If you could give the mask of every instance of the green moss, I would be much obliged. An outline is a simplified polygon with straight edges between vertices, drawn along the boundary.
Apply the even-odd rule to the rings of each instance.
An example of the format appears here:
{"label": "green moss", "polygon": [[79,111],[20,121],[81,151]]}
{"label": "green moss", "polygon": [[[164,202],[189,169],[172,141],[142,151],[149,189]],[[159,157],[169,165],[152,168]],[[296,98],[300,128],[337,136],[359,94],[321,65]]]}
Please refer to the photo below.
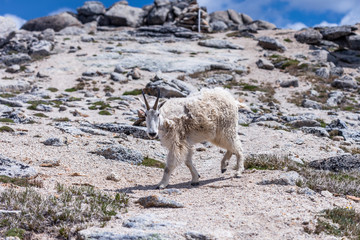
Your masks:
{"label": "green moss", "polygon": [[17,96],[14,94],[6,93],[2,93],[1,95],[0,93],[0,97],[5,98],[11,98]]}
{"label": "green moss", "polygon": [[107,85],[104,87],[104,92],[111,92],[112,93],[116,91],[111,87]]}
{"label": "green moss", "polygon": [[74,92],[78,90],[75,88],[69,88],[64,90],[66,91],[64,92]]}
{"label": "green moss", "polygon": [[53,119],[53,121],[60,122],[66,122],[70,121],[70,119],[66,117],[61,117],[63,118],[57,118]]}
{"label": "green moss", "polygon": [[243,90],[246,91],[256,91],[258,88],[258,86],[245,84],[243,87]]}
{"label": "green moss", "polygon": [[44,118],[48,118],[48,116],[43,113],[35,113],[34,116]]}
{"label": "green moss", "polygon": [[105,110],[100,111],[98,114],[101,115],[112,115],[109,111]]}
{"label": "green moss", "polygon": [[126,96],[127,95],[138,95],[142,94],[142,90],[140,89],[135,89],[131,91],[127,91],[122,94]]}
{"label": "green moss", "polygon": [[2,175],[0,175],[0,182],[2,183],[11,184],[22,187],[28,187],[32,186],[37,187],[42,187],[42,182],[38,181],[30,180],[26,178],[14,178]]}
{"label": "green moss", "polygon": [[110,105],[102,101],[99,101],[92,103],[90,107],[88,108],[91,110],[105,110],[106,108],[110,108]]}
{"label": "green moss", "polygon": [[0,122],[5,123],[13,123],[15,122],[11,119],[7,118],[0,118]]}
{"label": "green moss", "polygon": [[121,100],[123,100],[123,98],[119,97],[110,97],[106,99],[108,100],[107,101]]}
{"label": "green moss", "polygon": [[284,40],[284,41],[289,43],[293,42],[291,39],[287,38],[285,39]]}
{"label": "green moss", "polygon": [[24,239],[25,230],[20,228],[12,228],[8,230],[5,234],[6,237],[17,237],[21,239]]}
{"label": "green moss", "polygon": [[147,157],[145,157],[141,164],[141,165],[149,167],[152,167],[164,169],[166,165],[166,164],[160,161]]}
{"label": "green moss", "polygon": [[83,98],[71,97],[67,100],[71,102],[72,101],[81,101],[82,99]]}
{"label": "green moss", "polygon": [[56,88],[51,87],[47,89],[48,91],[52,92],[56,92],[59,90]]}
{"label": "green moss", "polygon": [[13,129],[10,127],[6,126],[2,126],[1,128],[0,126],[0,132],[15,132],[14,129]]}
{"label": "green moss", "polygon": [[68,38],[63,38],[63,41],[66,41],[71,40],[71,39],[67,37]]}

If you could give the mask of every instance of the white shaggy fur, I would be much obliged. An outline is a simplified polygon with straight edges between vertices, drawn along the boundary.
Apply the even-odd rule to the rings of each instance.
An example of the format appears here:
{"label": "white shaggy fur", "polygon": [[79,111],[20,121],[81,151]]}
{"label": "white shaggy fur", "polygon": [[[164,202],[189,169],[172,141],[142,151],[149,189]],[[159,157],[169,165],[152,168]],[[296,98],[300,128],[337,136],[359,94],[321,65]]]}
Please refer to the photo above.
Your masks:
{"label": "white shaggy fur", "polygon": [[175,98],[168,100],[159,110],[156,103],[156,109],[148,109],[146,112],[146,119],[149,137],[154,138],[158,134],[162,144],[169,150],[167,157],[167,161],[162,180],[158,185],[158,188],[165,188],[168,184],[170,176],[173,171],[183,160],[191,172],[192,178],[192,185],[198,185],[200,177],[192,162],[193,149],[193,145],[200,142],[207,141],[227,150],[221,162],[221,171],[225,172],[232,154],[236,154],[237,162],[235,169],[238,177],[244,169],[244,164],[241,143],[237,133],[238,123],[238,108],[243,106],[227,91],[221,88],[205,89],[186,98]]}

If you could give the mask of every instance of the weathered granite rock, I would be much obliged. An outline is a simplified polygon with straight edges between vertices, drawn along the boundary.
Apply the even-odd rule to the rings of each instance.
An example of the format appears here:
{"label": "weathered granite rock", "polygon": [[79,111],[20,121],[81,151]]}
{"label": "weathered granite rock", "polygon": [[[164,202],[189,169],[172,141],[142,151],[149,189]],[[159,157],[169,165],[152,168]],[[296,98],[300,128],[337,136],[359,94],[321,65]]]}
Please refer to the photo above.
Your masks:
{"label": "weathered granite rock", "polygon": [[257,30],[271,30],[276,29],[276,25],[275,25],[272,23],[262,20],[256,20],[252,22],[248,25],[251,26]]}
{"label": "weathered granite rock", "polygon": [[299,87],[299,80],[297,79],[294,79],[290,80],[282,81],[280,84],[280,86],[284,88],[295,87]]}
{"label": "weathered granite rock", "polygon": [[356,50],[360,50],[360,35],[351,35],[353,36],[349,36],[347,39],[349,45],[351,49]]}
{"label": "weathered granite rock", "polygon": [[304,132],[310,134],[312,134],[319,137],[329,137],[329,135],[327,131],[323,128],[319,127],[301,127],[303,128],[299,128]]}
{"label": "weathered granite rock", "polygon": [[140,152],[136,150],[128,149],[121,145],[113,145],[113,146],[100,149],[97,150],[91,153],[94,153],[103,156],[107,159],[122,161],[133,164],[141,164],[144,158]]}
{"label": "weathered granite rock", "polygon": [[37,173],[35,169],[28,165],[11,159],[4,156],[0,154],[0,175],[2,175],[10,177],[30,177],[36,175]]}
{"label": "weathered granite rock", "polygon": [[317,69],[315,73],[318,76],[322,78],[327,79],[330,77],[330,70],[326,67],[322,67],[318,69]]}
{"label": "weathered granite rock", "polygon": [[217,20],[212,22],[211,21],[210,26],[214,32],[221,32],[227,30],[228,27],[227,27],[226,23],[222,22],[224,21],[219,21]]}
{"label": "weathered granite rock", "polygon": [[58,35],[74,35],[72,36],[80,35],[88,33],[87,32],[84,28],[76,26],[71,26],[67,27],[63,29],[58,32]]}
{"label": "weathered granite rock", "polygon": [[301,43],[312,44],[317,44],[321,41],[322,37],[321,33],[318,31],[314,29],[309,28],[309,29],[304,30],[296,33],[295,35],[295,39],[299,42]]}
{"label": "weathered granite rock", "polygon": [[176,202],[172,200],[167,199],[163,197],[155,195],[153,195],[149,196],[140,198],[135,202],[138,203],[144,207],[147,208],[155,207],[166,208],[183,208],[184,206],[183,204]]}
{"label": "weathered granite rock", "polygon": [[265,49],[272,50],[276,50],[282,52],[286,50],[286,47],[280,43],[280,42],[273,38],[266,36],[262,36],[257,39],[258,41],[259,46],[260,46]]}
{"label": "weathered granite rock", "polygon": [[350,35],[352,32],[351,26],[347,26],[345,25],[343,26],[328,27],[321,29],[320,28],[320,32],[325,40],[335,40],[340,38],[346,36]]}
{"label": "weathered granite rock", "polygon": [[329,97],[326,103],[327,105],[331,107],[335,107],[339,105],[344,100],[344,96],[345,97],[343,92],[339,91],[333,91],[329,93]]}
{"label": "weathered granite rock", "polygon": [[79,231],[79,235],[82,239],[93,240],[141,240],[168,239],[166,236],[162,237],[164,235],[154,232],[149,233],[142,231],[133,231],[129,233],[120,233],[112,232],[112,230],[100,228],[90,228],[83,230]]}
{"label": "weathered granite rock", "polygon": [[40,40],[39,42],[35,42],[35,43],[31,45],[30,50],[31,57],[32,56],[38,56],[36,57],[49,56],[51,53],[51,51],[53,47],[52,43],[49,42],[45,40]]}
{"label": "weathered granite rock", "polygon": [[98,15],[105,14],[106,9],[105,8],[105,7],[101,2],[97,1],[86,1],[83,6],[77,8],[77,10],[78,14],[87,15],[85,16]]}
{"label": "weathered granite rock", "polygon": [[22,53],[18,53],[16,54],[1,56],[0,57],[0,62],[3,62],[5,65],[10,66],[16,64],[22,64],[31,61],[31,57],[27,54]]}
{"label": "weathered granite rock", "polygon": [[220,48],[239,49],[243,50],[244,48],[241,46],[237,45],[225,40],[217,39],[209,39],[201,41],[200,41],[197,43],[201,46],[209,47],[214,48]]}
{"label": "weathered granite rock", "polygon": [[233,9],[229,9],[227,10],[229,18],[229,19],[233,21],[234,23],[239,25],[243,25],[243,20],[241,14],[240,14],[234,10]]}
{"label": "weathered granite rock", "polygon": [[21,29],[24,29],[30,31],[43,31],[49,28],[53,29],[55,31],[59,31],[64,28],[70,26],[80,26],[82,25],[80,21],[78,21],[75,17],[70,14],[66,12],[65,12],[55,15],[42,17],[34,19],[28,21],[23,25]]}
{"label": "weathered granite rock", "polygon": [[[8,80],[4,81],[0,81],[0,92],[23,92],[31,89],[31,86],[29,82],[22,80]],[[0,101],[5,102],[2,104],[6,104],[5,101],[7,100],[3,99]]]}
{"label": "weathered granite rock", "polygon": [[318,102],[307,99],[304,99],[302,103],[302,106],[305,108],[320,109],[322,109],[322,105],[319,103]]}
{"label": "weathered granite rock", "polygon": [[152,26],[144,26],[140,27],[134,32],[132,34],[139,37],[162,38],[178,38],[195,39],[199,39],[203,37],[203,35],[192,31],[186,28],[172,25],[166,25],[162,26],[154,25]]}
{"label": "weathered granite rock", "polygon": [[292,121],[291,120],[290,125],[295,128],[308,127],[320,127],[321,125],[318,121],[309,119],[301,119],[303,120],[298,120]]}
{"label": "weathered granite rock", "polygon": [[313,161],[309,163],[309,166],[316,169],[334,171],[332,172],[347,171],[360,171],[360,154],[352,155],[348,154],[346,155],[341,155],[333,157]]}
{"label": "weathered granite rock", "polygon": [[343,89],[357,89],[358,87],[357,81],[351,77],[349,76],[343,76],[345,77],[338,78],[334,80],[331,84],[333,87]]}
{"label": "weathered granite rock", "polygon": [[263,69],[272,70],[274,69],[274,66],[269,60],[261,58],[262,59],[259,59],[256,63],[258,67],[259,68]]}
{"label": "weathered granite rock", "polygon": [[126,76],[125,76],[121,73],[114,72],[110,74],[110,78],[114,81],[117,82],[124,83],[128,82],[128,80]]}
{"label": "weathered granite rock", "polygon": [[170,4],[168,5],[163,5],[155,7],[151,10],[147,17],[147,23],[150,25],[161,25],[165,23],[167,19],[167,17],[171,9],[171,5]]}
{"label": "weathered granite rock", "polygon": [[109,19],[110,20],[110,24],[117,26],[125,26],[136,27],[140,26],[144,12],[141,8],[137,8],[125,5],[120,2],[117,2],[109,8],[109,9],[105,14]]}
{"label": "weathered granite rock", "polygon": [[50,138],[46,139],[43,143],[44,145],[49,146],[62,146],[64,145],[62,141],[58,138]]}
{"label": "weathered granite rock", "polygon": [[149,139],[146,132],[146,128],[142,127],[128,125],[111,123],[104,123],[100,124],[95,124],[94,127],[104,130],[117,133],[123,133],[127,135],[132,135],[133,137],[145,139]]}

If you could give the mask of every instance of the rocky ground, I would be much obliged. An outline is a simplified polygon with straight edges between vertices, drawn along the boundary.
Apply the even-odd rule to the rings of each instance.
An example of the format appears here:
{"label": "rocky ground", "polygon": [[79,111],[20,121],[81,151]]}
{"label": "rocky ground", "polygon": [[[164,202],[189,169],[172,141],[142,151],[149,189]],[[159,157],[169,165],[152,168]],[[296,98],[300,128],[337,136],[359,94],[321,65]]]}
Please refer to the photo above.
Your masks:
{"label": "rocky ground", "polygon": [[[57,182],[66,186],[89,185],[111,194],[126,193],[129,198],[128,207],[102,227],[99,223],[78,233],[85,239],[335,239],[332,235],[310,233],[303,227],[316,225],[317,217],[322,210],[337,207],[359,209],[359,203],[334,192],[313,190],[296,185],[284,170],[246,170],[242,178],[234,178],[231,170],[221,175],[220,161],[224,153],[220,148],[207,143],[197,145],[193,161],[201,176],[200,187],[190,187],[191,175],[185,166],[178,167],[171,179],[170,186],[165,190],[154,189],[162,175],[162,169],[137,164],[147,157],[164,162],[167,153],[158,140],[148,140],[143,127],[131,126],[138,118],[137,110],[141,109],[139,90],[145,88],[148,93],[155,95],[155,88],[160,88],[162,97],[183,97],[202,88],[225,87],[239,100],[247,104],[252,112],[240,111],[239,132],[245,156],[264,154],[288,156],[291,161],[307,163],[336,156],[359,153],[360,131],[359,99],[358,84],[360,78],[359,51],[341,47],[344,31],[357,37],[360,32],[354,28],[340,31],[339,37],[321,42],[326,34],[280,30],[247,31],[248,37],[240,37],[242,31],[206,34],[199,34],[179,28],[168,28],[166,34],[159,34],[166,27],[143,27],[138,30],[126,27],[112,28],[101,27],[91,33],[59,34],[49,30],[31,33],[23,30],[16,33],[16,39],[37,39],[39,44],[31,49],[31,61],[22,53],[4,53],[1,57],[4,66],[0,70],[0,111],[2,118],[0,138],[1,161],[0,175],[15,177],[29,176],[43,184],[37,191],[44,195],[55,195]],[[152,195],[175,201],[182,208],[145,208],[135,201]],[[34,232],[31,239],[51,239],[57,236]],[[11,184],[0,184],[0,192],[11,188]],[[278,179],[287,179],[281,185]],[[358,159],[354,166],[359,168]]]}

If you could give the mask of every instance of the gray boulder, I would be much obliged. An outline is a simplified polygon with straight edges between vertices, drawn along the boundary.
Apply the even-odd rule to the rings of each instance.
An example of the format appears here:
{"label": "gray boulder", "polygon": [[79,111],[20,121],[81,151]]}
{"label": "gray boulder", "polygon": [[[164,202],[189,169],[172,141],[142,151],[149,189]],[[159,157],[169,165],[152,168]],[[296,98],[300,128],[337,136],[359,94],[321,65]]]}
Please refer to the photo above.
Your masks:
{"label": "gray boulder", "polygon": [[280,84],[280,86],[284,88],[295,87],[299,87],[299,83],[298,79],[291,79],[293,80],[282,81]]}
{"label": "gray boulder", "polygon": [[217,20],[214,21],[210,23],[210,27],[211,27],[213,31],[217,32],[221,32],[227,30],[228,27],[227,26],[225,22]]}
{"label": "gray boulder", "polygon": [[21,53],[17,53],[19,54],[14,54],[2,56],[0,56],[0,62],[3,62],[5,65],[10,66],[16,64],[22,64],[31,61],[31,57],[27,54]]}
{"label": "gray boulder", "polygon": [[149,139],[146,132],[146,128],[142,127],[128,125],[112,123],[104,123],[100,124],[96,124],[92,127],[95,127],[104,130],[116,133],[122,133],[127,135],[131,135],[136,138]]}
{"label": "gray boulder", "polygon": [[53,29],[47,28],[49,29],[44,30],[39,37],[39,40],[45,40],[51,42],[53,42],[55,38],[55,31]]}
{"label": "gray boulder", "polygon": [[145,90],[146,93],[153,96],[157,96],[158,89],[160,92],[160,96],[165,98],[180,97],[185,97],[191,93],[197,91],[195,87],[188,83],[176,79],[170,80],[172,81],[159,80],[152,82],[150,82],[146,85]]}
{"label": "gray boulder", "polygon": [[318,69],[317,69],[315,73],[318,76],[324,79],[328,79],[330,76],[330,70],[326,67],[322,67]]}
{"label": "gray boulder", "polygon": [[155,0],[154,3],[156,7],[161,7],[166,6],[170,4],[170,1],[168,0]]}
{"label": "gray boulder", "polygon": [[123,83],[127,83],[128,81],[127,77],[125,76],[121,73],[114,72],[110,74],[112,75],[110,76],[113,81]]}
{"label": "gray boulder", "polygon": [[30,50],[31,57],[32,56],[49,56],[51,53],[52,48],[53,50],[53,44],[45,40],[41,40],[31,45]]}
{"label": "gray boulder", "polygon": [[331,84],[333,87],[343,89],[356,89],[358,88],[357,81],[353,78],[349,76],[343,76],[343,77],[335,79]]}
{"label": "gray boulder", "polygon": [[301,130],[305,133],[312,134],[319,137],[329,137],[329,133],[326,130],[326,129],[319,127],[303,127],[299,129]]}
{"label": "gray boulder", "polygon": [[258,41],[259,46],[260,46],[265,49],[272,50],[276,50],[282,52],[286,50],[286,47],[280,43],[280,42],[273,38],[266,36],[262,36],[257,39]]}
{"label": "gray boulder", "polygon": [[333,91],[329,93],[329,97],[326,103],[327,105],[331,107],[335,107],[339,105],[343,101],[344,97],[345,97],[343,92],[339,91]]}
{"label": "gray boulder", "polygon": [[57,34],[62,35],[76,35],[74,36],[79,35],[85,34],[88,32],[83,28],[75,26],[70,26],[65,28],[58,32],[60,33]]}
{"label": "gray boulder", "polygon": [[347,39],[349,45],[351,49],[356,50],[360,50],[360,35],[351,35],[353,36],[349,36]]}
{"label": "gray boulder", "polygon": [[331,67],[330,71],[330,75],[333,76],[339,76],[339,77],[343,75],[344,71],[345,70],[341,67]]}
{"label": "gray boulder", "polygon": [[261,20],[256,20],[249,24],[251,26],[253,25],[255,29],[260,30],[271,30],[276,29],[276,25],[273,24],[269,22]]}
{"label": "gray boulder", "polygon": [[274,66],[269,60],[261,58],[262,59],[259,59],[256,63],[258,67],[259,68],[263,69],[272,70],[274,69]]}
{"label": "gray boulder", "polygon": [[30,31],[43,31],[49,28],[50,28],[57,32],[66,27],[71,26],[82,26],[82,23],[78,20],[72,15],[66,12],[55,15],[42,17],[34,19],[28,21],[23,25],[21,29],[27,30]]}
{"label": "gray boulder", "polygon": [[236,11],[232,9],[228,9],[227,11],[228,13],[229,19],[233,21],[234,23],[239,25],[243,25],[243,20],[241,14],[237,13]]}
{"label": "gray boulder", "polygon": [[49,138],[43,142],[44,145],[49,146],[63,146],[63,145],[62,141],[58,138]]}
{"label": "gray boulder", "polygon": [[230,19],[228,12],[229,11],[216,11],[210,14],[210,20],[211,18],[210,22],[219,21],[221,21],[225,23],[229,23],[232,22]]}
{"label": "gray boulder", "polygon": [[350,35],[352,32],[351,26],[349,26],[343,25],[345,26],[328,27],[321,29],[320,28],[320,32],[325,40],[335,40],[340,38],[346,36]]}
{"label": "gray boulder", "polygon": [[111,25],[120,26],[124,26],[137,27],[141,25],[142,19],[144,12],[141,8],[137,8],[125,5],[120,2],[119,2],[117,3],[116,3],[112,6],[110,8],[105,14],[109,19]]}
{"label": "gray boulder", "polygon": [[86,1],[83,6],[82,6],[78,8],[77,9],[78,14],[81,14],[86,16],[97,15],[105,14],[106,9],[105,8],[105,7],[101,2],[97,1]]}
{"label": "gray boulder", "polygon": [[99,149],[91,153],[103,156],[107,159],[109,159],[121,161],[133,164],[141,164],[144,158],[140,152],[136,150],[128,149],[121,145],[114,145],[112,146]]}
{"label": "gray boulder", "polygon": [[160,208],[183,208],[184,206],[183,204],[176,202],[172,200],[167,199],[163,197],[155,195],[150,195],[152,196],[143,197],[138,199],[136,202],[143,206],[145,208],[157,207]]}
{"label": "gray boulder", "polygon": [[309,163],[309,166],[316,169],[325,170],[336,172],[345,171],[360,171],[360,154],[353,155],[347,154],[349,155],[341,155],[333,157],[313,161]]}
{"label": "gray boulder", "polygon": [[150,12],[147,17],[147,23],[150,25],[161,25],[165,23],[168,15],[171,9],[170,10],[170,5],[165,5],[167,6],[155,7],[150,11]]}
{"label": "gray boulder", "polygon": [[27,91],[31,89],[31,87],[30,83],[24,80],[7,80],[5,81],[0,81],[0,92],[22,92]]}
{"label": "gray boulder", "polygon": [[320,32],[314,29],[309,28],[309,29],[304,30],[296,33],[295,35],[295,39],[299,42],[301,43],[312,44],[316,44],[320,42],[322,38],[322,36]]}
{"label": "gray boulder", "polygon": [[322,109],[322,105],[319,103],[315,101],[307,99],[304,99],[302,103],[302,106],[305,108],[320,109]]}
{"label": "gray boulder", "polygon": [[0,175],[2,175],[10,177],[29,177],[34,176],[37,174],[36,170],[28,165],[14,160],[6,157],[0,154]]}
{"label": "gray boulder", "polygon": [[244,49],[242,46],[236,45],[228,41],[219,39],[208,39],[206,40],[200,41],[197,43],[201,46],[209,47],[214,48],[224,48],[235,49],[239,49],[243,50]]}

